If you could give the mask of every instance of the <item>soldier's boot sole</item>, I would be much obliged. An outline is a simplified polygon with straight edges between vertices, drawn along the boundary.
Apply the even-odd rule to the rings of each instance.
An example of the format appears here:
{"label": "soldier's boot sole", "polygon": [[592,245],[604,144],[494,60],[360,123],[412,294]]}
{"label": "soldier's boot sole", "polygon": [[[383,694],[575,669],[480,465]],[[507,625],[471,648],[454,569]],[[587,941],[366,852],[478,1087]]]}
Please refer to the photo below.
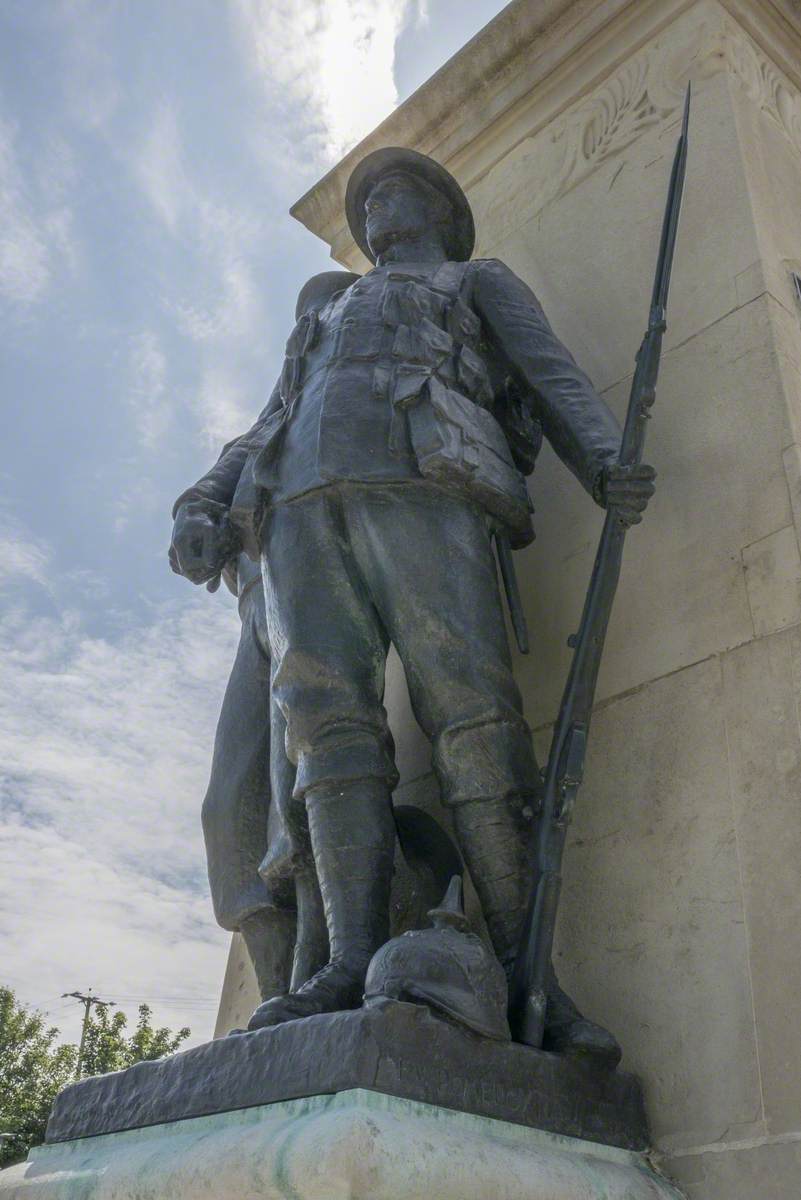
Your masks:
{"label": "soldier's boot sole", "polygon": [[356,968],[337,962],[331,962],[321,969],[296,992],[276,996],[257,1007],[247,1026],[250,1031],[272,1026],[318,1014],[357,1008],[362,1002],[367,963],[363,968]]}
{"label": "soldier's boot sole", "polygon": [[543,1049],[593,1062],[609,1070],[616,1069],[622,1057],[621,1047],[612,1033],[582,1016],[568,1023],[551,1027],[546,1025],[543,1042]]}

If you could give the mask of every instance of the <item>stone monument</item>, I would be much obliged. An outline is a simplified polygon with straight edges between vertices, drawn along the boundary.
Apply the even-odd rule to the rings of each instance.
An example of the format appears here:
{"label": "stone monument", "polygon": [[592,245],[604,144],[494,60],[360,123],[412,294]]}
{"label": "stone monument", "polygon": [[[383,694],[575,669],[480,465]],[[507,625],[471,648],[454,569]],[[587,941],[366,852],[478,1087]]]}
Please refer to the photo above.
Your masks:
{"label": "stone monument", "polygon": [[[287,739],[272,756],[272,796],[262,804],[262,882],[254,846],[247,869],[258,903],[228,916],[257,961],[270,936],[242,925],[254,911],[303,910],[303,876],[313,922],[283,935],[283,963],[264,971],[251,1031],[66,1089],[55,1107],[46,1145],[0,1177],[1,1200],[25,1196],[316,1197],[573,1200],[677,1196],[648,1154],[694,1200],[791,1197],[801,1176],[797,1034],[801,1012],[797,672],[801,595],[798,352],[801,222],[789,201],[801,181],[801,19],[792,0],[517,0],[299,202],[293,211],[360,280],[300,312],[277,395],[253,431],[234,444],[231,494],[195,486],[177,507],[176,566],[212,584],[234,548],[266,545],[267,713]],[[548,973],[545,1049],[525,1044],[525,1025],[508,1026],[504,995],[519,937],[526,823],[536,823],[540,794],[527,727],[544,762],[599,532],[598,515],[551,450],[576,472],[597,501],[635,522],[651,491],[649,473],[615,468],[634,352],[642,332],[669,167],[688,79],[694,84],[693,149],[650,457],[660,469],[660,489],[628,552],[597,695],[584,791],[575,813],[554,962],[572,1000]],[[387,942],[395,832],[388,792],[397,805],[426,813],[443,837],[423,859],[430,865],[460,847],[495,956],[463,916],[457,883],[431,914],[433,927]],[[442,412],[517,411],[501,425],[517,478],[479,454],[471,482],[430,497],[421,466],[432,430],[412,416],[424,388]],[[538,436],[527,411],[547,436],[532,482],[539,540],[517,554],[520,602],[531,632],[532,654],[508,658],[489,532],[525,544],[529,511],[517,477]],[[304,423],[326,414],[314,380],[333,377],[328,438],[303,438]],[[289,976],[288,938],[301,947],[289,993],[263,999],[274,975]],[[398,647],[423,738],[411,713],[399,659],[390,657],[384,715],[380,677],[390,638]],[[324,623],[302,588],[310,572],[334,600]],[[370,444],[375,480],[354,471],[353,448]],[[503,452],[480,419],[465,442]],[[231,450],[204,479],[230,482]],[[510,635],[522,633],[512,585]],[[288,462],[309,472],[302,493]],[[325,369],[303,376],[314,350]],[[394,243],[416,244],[396,261]],[[476,603],[459,606],[467,582]]]}

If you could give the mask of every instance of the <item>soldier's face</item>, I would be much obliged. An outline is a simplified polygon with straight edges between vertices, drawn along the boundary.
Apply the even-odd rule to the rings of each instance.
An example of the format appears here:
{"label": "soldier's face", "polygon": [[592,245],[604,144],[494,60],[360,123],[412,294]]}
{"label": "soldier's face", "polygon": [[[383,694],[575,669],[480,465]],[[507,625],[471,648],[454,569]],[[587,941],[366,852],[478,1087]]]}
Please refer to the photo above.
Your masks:
{"label": "soldier's face", "polygon": [[401,173],[384,175],[372,188],[365,203],[367,240],[373,254],[377,256],[383,253],[395,242],[418,236],[431,228],[435,215],[432,200],[411,176]]}

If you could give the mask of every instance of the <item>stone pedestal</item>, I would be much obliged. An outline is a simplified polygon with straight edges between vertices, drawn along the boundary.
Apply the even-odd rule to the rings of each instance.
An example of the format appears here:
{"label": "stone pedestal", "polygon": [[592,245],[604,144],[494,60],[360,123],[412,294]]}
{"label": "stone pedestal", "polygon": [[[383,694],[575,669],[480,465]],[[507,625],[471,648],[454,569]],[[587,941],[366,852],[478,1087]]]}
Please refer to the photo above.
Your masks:
{"label": "stone pedestal", "polygon": [[678,1193],[649,1167],[644,1155],[359,1089],[279,1103],[43,1146],[32,1152],[27,1163],[0,1172],[0,1200],[680,1200]]}

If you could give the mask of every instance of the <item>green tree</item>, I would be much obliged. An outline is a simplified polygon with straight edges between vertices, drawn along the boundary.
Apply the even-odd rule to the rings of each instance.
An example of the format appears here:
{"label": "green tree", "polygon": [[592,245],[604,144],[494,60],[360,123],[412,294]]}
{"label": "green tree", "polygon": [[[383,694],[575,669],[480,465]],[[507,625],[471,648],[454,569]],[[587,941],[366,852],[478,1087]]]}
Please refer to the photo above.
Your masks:
{"label": "green tree", "polygon": [[110,1016],[107,1008],[101,1006],[92,1012],[87,1027],[82,1068],[82,1075],[95,1075],[126,1068],[139,1061],[155,1059],[175,1052],[190,1035],[190,1029],[185,1027],[175,1034],[168,1027],[154,1028],[151,1024],[151,1011],[148,1005],[144,1004],[137,1009],[139,1014],[136,1028],[131,1036],[127,1036],[128,1016],[119,1010]]}
{"label": "green tree", "polygon": [[[0,1136],[0,1167],[23,1158],[29,1149],[43,1141],[48,1117],[56,1094],[75,1077],[78,1050],[74,1044],[57,1044],[59,1030],[53,1027],[47,1028],[42,1014],[19,1003],[11,989],[0,986]],[[125,1068],[143,1060],[152,1060],[175,1052],[190,1035],[188,1027],[175,1033],[166,1027],[154,1028],[151,1023],[151,1009],[144,1004],[139,1007],[137,1024],[133,1033],[127,1036],[128,1017],[118,1010],[112,1017],[106,1007],[93,1010],[87,1026],[81,1075],[100,1074]]]}
{"label": "green tree", "polygon": [[47,1028],[41,1014],[18,1003],[12,989],[0,986],[0,1134],[5,1135],[0,1146],[0,1167],[25,1156],[29,1147],[42,1141],[51,1107],[56,1094],[74,1075],[77,1057],[76,1047],[72,1045],[54,1045],[59,1033],[56,1027]]}

